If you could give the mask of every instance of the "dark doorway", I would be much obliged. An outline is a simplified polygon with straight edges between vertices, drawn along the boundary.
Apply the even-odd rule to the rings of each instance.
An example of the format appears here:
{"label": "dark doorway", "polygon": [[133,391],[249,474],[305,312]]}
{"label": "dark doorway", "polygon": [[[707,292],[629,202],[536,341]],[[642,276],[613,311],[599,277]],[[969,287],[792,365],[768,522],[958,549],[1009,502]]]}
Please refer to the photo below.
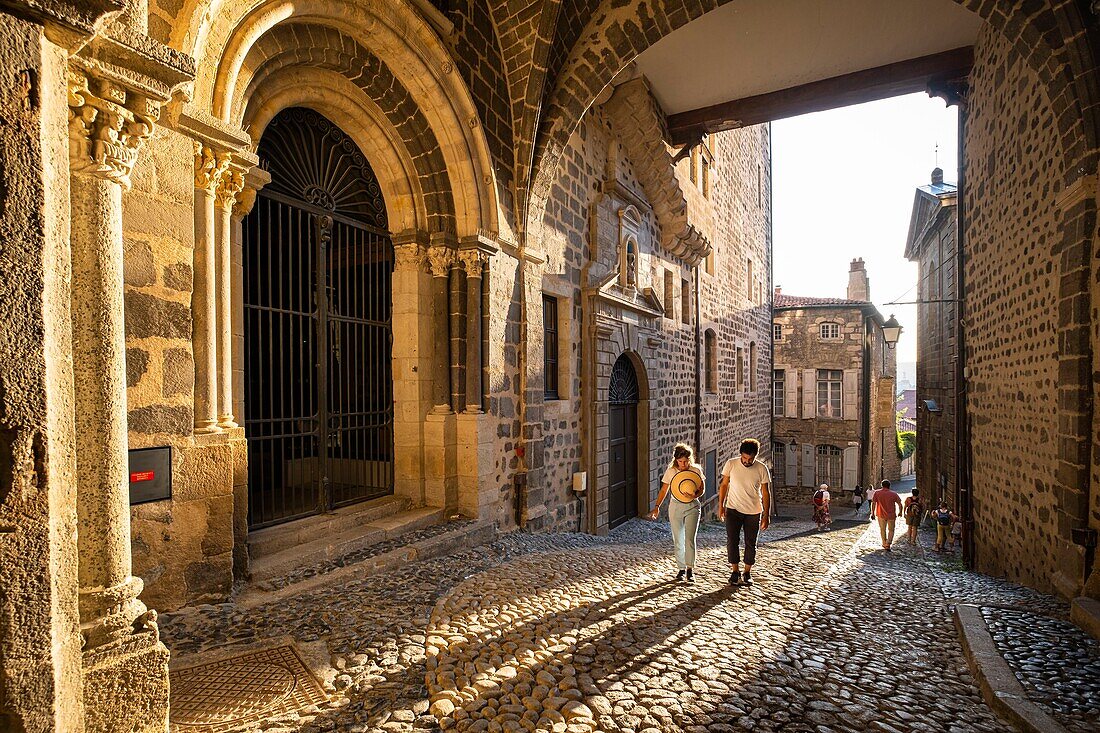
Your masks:
{"label": "dark doorway", "polygon": [[258,149],[262,164],[272,176],[243,225],[245,428],[248,441],[249,527],[258,528],[393,493],[393,397],[391,363],[391,283],[393,253],[382,196],[374,173],[354,142],[324,117],[310,110],[294,108],[281,112],[266,129]]}
{"label": "dark doorway", "polygon": [[629,359],[625,354],[620,356],[613,367],[609,388],[609,491],[608,513],[609,527],[612,529],[638,515],[637,490],[638,448],[637,437],[637,422],[639,391],[637,376]]}

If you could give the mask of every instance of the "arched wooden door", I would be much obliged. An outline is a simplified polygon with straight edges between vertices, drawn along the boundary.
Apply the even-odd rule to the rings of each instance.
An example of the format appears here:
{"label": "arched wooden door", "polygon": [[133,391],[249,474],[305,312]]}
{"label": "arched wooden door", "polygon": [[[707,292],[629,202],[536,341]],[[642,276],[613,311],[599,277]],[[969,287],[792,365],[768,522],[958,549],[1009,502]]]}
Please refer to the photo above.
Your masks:
{"label": "arched wooden door", "polygon": [[638,421],[639,383],[630,359],[624,354],[619,357],[613,366],[609,388],[609,474],[608,519],[609,528],[613,528],[638,515],[637,495],[638,453],[637,425]]}
{"label": "arched wooden door", "polygon": [[391,353],[391,285],[393,254],[382,196],[374,173],[355,143],[324,117],[309,109],[291,108],[277,115],[264,132],[257,152],[273,180],[261,192],[243,226],[245,427],[248,444],[249,526],[258,528],[393,492],[393,399]]}

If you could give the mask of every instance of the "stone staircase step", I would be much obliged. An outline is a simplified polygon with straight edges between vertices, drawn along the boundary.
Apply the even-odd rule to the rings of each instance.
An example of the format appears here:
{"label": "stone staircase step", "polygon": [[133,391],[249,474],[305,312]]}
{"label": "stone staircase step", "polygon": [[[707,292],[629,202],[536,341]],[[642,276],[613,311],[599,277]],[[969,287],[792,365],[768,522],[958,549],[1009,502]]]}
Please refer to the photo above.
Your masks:
{"label": "stone staircase step", "polygon": [[266,556],[273,555],[281,551],[302,546],[320,537],[330,537],[343,534],[360,526],[385,519],[407,508],[408,500],[401,497],[388,496],[341,508],[331,512],[255,531],[249,533],[248,542],[250,556],[254,562]]}
{"label": "stone staircase step", "polygon": [[323,528],[312,534],[310,540],[269,554],[254,556],[250,569],[252,581],[256,583],[292,573],[296,570],[332,561],[362,550],[376,544],[397,538],[406,533],[415,531],[442,521],[444,512],[440,509],[422,508],[399,512],[370,521],[357,523],[334,533]]}
{"label": "stone staircase step", "polygon": [[238,606],[247,608],[306,592],[328,585],[367,578],[374,575],[399,569],[409,563],[443,556],[453,552],[494,542],[497,534],[495,521],[460,519],[447,522],[441,521],[369,546],[334,559],[320,562],[313,566],[304,565],[283,575],[258,582],[254,579],[253,585],[236,599]]}

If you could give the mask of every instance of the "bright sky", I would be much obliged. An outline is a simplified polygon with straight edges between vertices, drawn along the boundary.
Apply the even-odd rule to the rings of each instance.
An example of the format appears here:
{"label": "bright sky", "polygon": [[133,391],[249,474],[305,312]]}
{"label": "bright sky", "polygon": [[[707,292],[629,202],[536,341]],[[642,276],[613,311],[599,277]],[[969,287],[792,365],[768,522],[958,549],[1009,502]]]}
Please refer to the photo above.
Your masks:
{"label": "bright sky", "polygon": [[870,279],[871,297],[887,319],[892,312],[904,328],[898,347],[898,363],[916,360],[916,306],[883,305],[892,300],[916,300],[916,265],[904,259],[903,254],[916,186],[927,184],[938,159],[946,182],[956,182],[957,117],[955,108],[947,108],[942,100],[916,94],[773,122],[773,150],[774,283],[791,295],[845,298],[850,260],[862,256]]}

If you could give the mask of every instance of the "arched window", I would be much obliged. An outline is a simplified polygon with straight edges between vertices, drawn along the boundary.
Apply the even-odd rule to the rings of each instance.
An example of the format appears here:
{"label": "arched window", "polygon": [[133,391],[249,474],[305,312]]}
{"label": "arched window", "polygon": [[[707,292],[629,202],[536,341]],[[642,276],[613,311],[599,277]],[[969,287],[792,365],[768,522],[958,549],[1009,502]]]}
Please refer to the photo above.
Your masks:
{"label": "arched window", "polygon": [[637,283],[637,242],[633,239],[628,239],[625,246],[624,271],[626,283],[627,287],[636,287]]}
{"label": "arched window", "polygon": [[749,347],[749,388],[750,392],[757,392],[757,348],[755,342],[750,342]]}
{"label": "arched window", "polygon": [[816,484],[826,483],[834,490],[840,488],[842,479],[842,450],[838,447],[830,445],[817,445],[816,450]]}
{"label": "arched window", "polygon": [[708,329],[704,335],[705,367],[705,390],[709,393],[717,393],[718,369],[718,362],[716,336],[714,330]]}

